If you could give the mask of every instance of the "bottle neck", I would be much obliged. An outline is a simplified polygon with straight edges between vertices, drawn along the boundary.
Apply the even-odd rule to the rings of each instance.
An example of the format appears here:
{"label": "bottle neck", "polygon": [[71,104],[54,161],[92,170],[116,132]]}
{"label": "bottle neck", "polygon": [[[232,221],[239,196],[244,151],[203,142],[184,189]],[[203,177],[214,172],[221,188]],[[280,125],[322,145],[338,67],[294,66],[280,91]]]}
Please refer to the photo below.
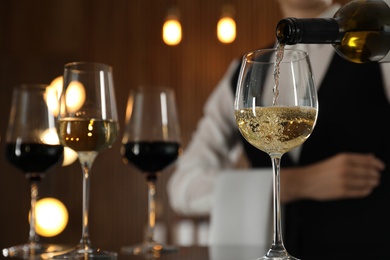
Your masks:
{"label": "bottle neck", "polygon": [[291,18],[287,18],[279,21],[278,25],[277,23],[276,34],[277,40],[281,43],[289,45],[300,43],[317,43],[321,44],[328,43],[338,43],[340,40],[339,30],[339,26],[336,20],[332,18],[309,18],[303,19]]}

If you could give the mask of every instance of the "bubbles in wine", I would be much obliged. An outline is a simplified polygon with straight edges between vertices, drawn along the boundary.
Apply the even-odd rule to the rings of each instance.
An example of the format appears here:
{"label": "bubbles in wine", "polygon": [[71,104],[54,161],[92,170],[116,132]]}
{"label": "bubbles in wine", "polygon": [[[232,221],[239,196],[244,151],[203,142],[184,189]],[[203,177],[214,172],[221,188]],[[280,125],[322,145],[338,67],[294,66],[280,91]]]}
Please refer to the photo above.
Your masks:
{"label": "bubbles in wine", "polygon": [[316,109],[309,107],[287,107],[274,106],[270,107],[265,107],[247,108],[235,111],[236,121],[241,133],[250,144],[267,153],[282,154],[302,144],[310,135],[314,127],[316,115]]}

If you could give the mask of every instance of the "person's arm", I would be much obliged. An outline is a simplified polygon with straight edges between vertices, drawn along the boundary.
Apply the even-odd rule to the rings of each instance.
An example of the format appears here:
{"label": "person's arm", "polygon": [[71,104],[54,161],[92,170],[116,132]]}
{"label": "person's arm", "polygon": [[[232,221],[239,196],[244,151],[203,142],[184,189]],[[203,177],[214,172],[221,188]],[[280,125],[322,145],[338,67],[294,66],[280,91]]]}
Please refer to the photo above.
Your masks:
{"label": "person's arm", "polygon": [[235,121],[233,103],[233,92],[230,85],[230,80],[233,73],[239,64],[236,60],[230,66],[221,80],[207,101],[204,110],[204,114],[199,122],[196,130],[188,146],[180,157],[175,170],[168,182],[167,189],[171,206],[175,212],[182,215],[193,216],[200,216],[209,215],[212,202],[212,195],[216,178],[225,169],[231,169],[237,160],[237,156],[234,156],[234,150],[238,143],[239,133]]}
{"label": "person's arm", "polygon": [[361,198],[369,195],[372,191],[380,182],[380,173],[385,167],[384,163],[370,154],[346,153],[339,153],[334,156],[319,162],[306,166],[301,167],[281,168],[281,202],[290,202],[302,199],[309,199],[321,201],[326,201],[339,199],[356,198]]}

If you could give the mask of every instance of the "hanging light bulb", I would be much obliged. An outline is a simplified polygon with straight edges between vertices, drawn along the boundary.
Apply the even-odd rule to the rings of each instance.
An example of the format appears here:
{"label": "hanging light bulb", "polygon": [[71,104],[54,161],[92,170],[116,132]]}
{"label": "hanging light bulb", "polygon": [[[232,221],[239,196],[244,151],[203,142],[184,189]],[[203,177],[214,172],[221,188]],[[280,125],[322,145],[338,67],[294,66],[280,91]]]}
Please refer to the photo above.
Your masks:
{"label": "hanging light bulb", "polygon": [[162,31],[163,37],[163,41],[168,45],[176,45],[180,43],[182,38],[182,30],[181,25],[179,19],[179,11],[175,8],[171,8],[168,13],[166,20],[163,25],[163,33]]}
{"label": "hanging light bulb", "polygon": [[225,43],[230,43],[234,41],[236,37],[236,24],[234,18],[233,20],[234,14],[234,7],[230,5],[225,5],[223,8],[222,15],[217,25],[217,36],[220,42]]}

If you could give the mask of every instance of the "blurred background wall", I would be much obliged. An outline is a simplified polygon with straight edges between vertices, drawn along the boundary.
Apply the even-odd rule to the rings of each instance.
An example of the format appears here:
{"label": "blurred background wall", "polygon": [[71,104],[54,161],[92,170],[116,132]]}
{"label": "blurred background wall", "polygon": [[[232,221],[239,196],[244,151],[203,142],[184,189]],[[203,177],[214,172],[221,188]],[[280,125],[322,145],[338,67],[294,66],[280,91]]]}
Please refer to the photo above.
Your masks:
{"label": "blurred background wall", "polygon": [[[204,103],[232,60],[241,56],[244,52],[269,45],[275,40],[274,31],[277,22],[281,17],[275,0],[129,0],[0,0],[0,7],[0,171],[0,248],[26,242],[28,237],[29,185],[22,173],[7,162],[4,155],[4,137],[9,114],[11,94],[14,86],[23,83],[49,83],[56,77],[61,75],[65,63],[73,61],[94,61],[106,63],[113,67],[119,117],[122,131],[128,91],[138,85],[164,85],[173,87],[176,92],[184,150],[187,145],[202,113]],[[107,249],[119,251],[120,247],[141,241],[147,217],[147,191],[144,179],[136,169],[123,163],[120,153],[121,142],[120,137],[112,148],[101,153],[92,167],[90,217],[90,233],[93,245]],[[78,162],[66,167],[57,167],[49,171],[41,186],[40,197],[56,197],[66,204],[69,212],[69,222],[64,232],[49,240],[58,243],[76,244],[81,236],[82,175],[80,166]],[[225,44],[219,42],[216,35],[216,25],[221,15],[223,6],[228,3],[235,7],[235,18],[237,25],[237,38],[233,43]],[[162,26],[169,9],[175,5],[180,11],[180,20],[183,31],[183,39],[178,46],[167,46],[161,39]],[[168,240],[172,239],[171,229],[179,217],[169,207],[165,186],[172,171],[171,167],[163,172],[158,182],[157,195],[162,209],[160,221],[168,227]]]}

